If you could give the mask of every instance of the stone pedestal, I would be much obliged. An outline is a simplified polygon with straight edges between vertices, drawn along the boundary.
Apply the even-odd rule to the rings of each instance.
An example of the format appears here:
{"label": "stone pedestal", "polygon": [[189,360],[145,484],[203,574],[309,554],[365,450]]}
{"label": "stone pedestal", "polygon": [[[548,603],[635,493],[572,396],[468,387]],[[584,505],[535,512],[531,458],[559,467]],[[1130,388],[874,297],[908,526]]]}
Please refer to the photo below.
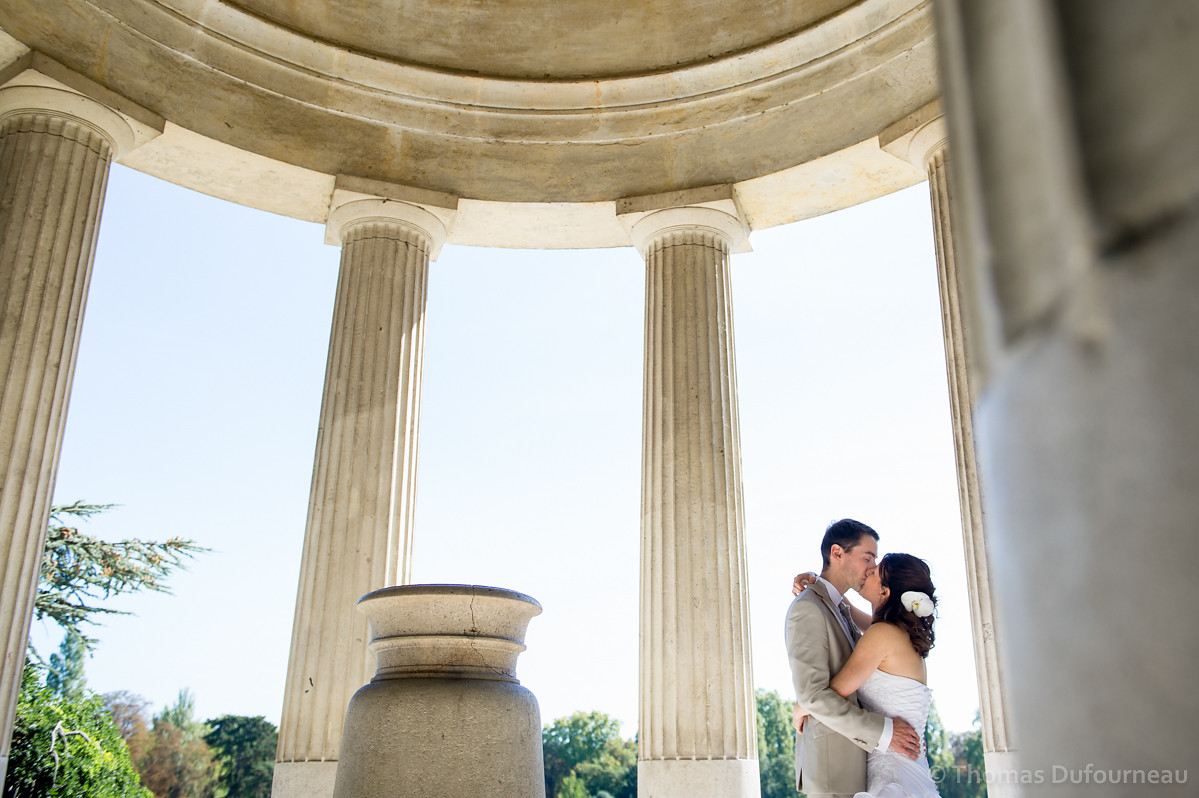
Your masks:
{"label": "stone pedestal", "polygon": [[415,489],[425,302],[429,262],[445,237],[445,224],[439,216],[414,204],[384,198],[350,198],[331,212],[328,229],[332,240],[343,246],[285,694],[273,791],[275,798],[328,797],[332,792],[346,707],[352,695],[374,674],[366,618],[352,609],[358,598],[369,591],[409,581]]}
{"label": "stone pedestal", "polygon": [[647,264],[644,406],[641,584],[641,660],[638,791],[643,798],[707,795],[750,797],[759,795],[754,699],[752,678],[729,271],[729,253],[747,248],[746,230],[729,198],[698,206],[643,211],[634,203],[625,204],[631,235]]}
{"label": "stone pedestal", "polygon": [[0,90],[0,569],[0,635],[6,652],[0,668],[0,784],[2,788],[35,594],[106,183],[112,160],[152,135],[153,130],[133,123],[107,106],[29,70]]}
{"label": "stone pedestal", "polygon": [[337,770],[334,798],[545,798],[540,712],[535,697],[516,680],[515,669],[529,621],[541,612],[540,604],[526,595],[497,588],[457,585],[410,585],[376,591],[362,598],[358,607],[371,620],[371,651],[377,658],[377,671],[370,683],[356,692],[346,714],[341,758]]}

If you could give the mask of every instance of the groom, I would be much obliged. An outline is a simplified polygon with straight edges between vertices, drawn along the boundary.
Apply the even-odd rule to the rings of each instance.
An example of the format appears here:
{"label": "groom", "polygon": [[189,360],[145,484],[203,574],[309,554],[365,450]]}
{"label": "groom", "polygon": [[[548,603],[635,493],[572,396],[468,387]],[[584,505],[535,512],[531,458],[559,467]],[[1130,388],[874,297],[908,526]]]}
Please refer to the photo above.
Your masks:
{"label": "groom", "polygon": [[811,796],[849,796],[866,789],[866,752],[889,749],[915,759],[919,756],[920,740],[915,730],[901,718],[890,719],[864,710],[859,705],[856,694],[844,699],[829,687],[830,679],[844,666],[860,636],[843,595],[850,589],[860,590],[869,571],[876,566],[878,534],[871,527],[851,519],[843,519],[828,526],[821,545],[823,569],[819,579],[800,594],[790,605],[786,622],[786,642],[798,705],[809,713],[796,745],[797,788]]}

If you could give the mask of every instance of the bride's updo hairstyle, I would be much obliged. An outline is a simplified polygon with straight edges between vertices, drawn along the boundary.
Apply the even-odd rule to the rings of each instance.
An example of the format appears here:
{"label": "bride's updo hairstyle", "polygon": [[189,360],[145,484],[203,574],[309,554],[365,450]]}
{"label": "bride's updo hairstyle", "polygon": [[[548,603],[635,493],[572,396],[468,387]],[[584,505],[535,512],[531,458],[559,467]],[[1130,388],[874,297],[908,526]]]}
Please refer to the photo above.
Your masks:
{"label": "bride's updo hairstyle", "polygon": [[912,555],[901,553],[889,553],[879,561],[878,566],[881,585],[890,591],[884,604],[876,611],[873,621],[890,623],[907,631],[914,648],[921,657],[926,657],[934,644],[934,616],[930,614],[923,618],[904,608],[901,598],[906,591],[917,591],[927,594],[935,608],[937,601],[929,567],[924,561]]}

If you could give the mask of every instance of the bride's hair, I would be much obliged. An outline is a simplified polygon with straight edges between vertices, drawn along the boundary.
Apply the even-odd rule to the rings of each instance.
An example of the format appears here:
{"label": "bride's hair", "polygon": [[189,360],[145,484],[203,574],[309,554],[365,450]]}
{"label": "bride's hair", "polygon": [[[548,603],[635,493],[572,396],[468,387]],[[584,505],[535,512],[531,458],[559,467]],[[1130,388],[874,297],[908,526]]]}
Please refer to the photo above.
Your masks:
{"label": "bride's hair", "polygon": [[890,623],[907,631],[915,650],[922,658],[927,656],[934,644],[934,618],[932,614],[922,618],[904,608],[900,597],[907,591],[918,591],[927,594],[935,607],[937,601],[929,567],[924,561],[912,555],[901,553],[889,553],[880,560],[878,566],[881,585],[891,590],[882,606],[875,612],[873,621]]}

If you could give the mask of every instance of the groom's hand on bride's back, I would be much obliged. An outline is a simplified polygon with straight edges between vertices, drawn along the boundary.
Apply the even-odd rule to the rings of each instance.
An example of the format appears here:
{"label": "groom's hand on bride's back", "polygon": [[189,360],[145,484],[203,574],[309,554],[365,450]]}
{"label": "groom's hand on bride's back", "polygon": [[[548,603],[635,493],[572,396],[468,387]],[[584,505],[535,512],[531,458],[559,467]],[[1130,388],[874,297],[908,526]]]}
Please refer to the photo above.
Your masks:
{"label": "groom's hand on bride's back", "polygon": [[893,733],[889,750],[906,756],[910,759],[915,760],[919,757],[921,745],[920,737],[911,725],[897,716],[893,721]]}

